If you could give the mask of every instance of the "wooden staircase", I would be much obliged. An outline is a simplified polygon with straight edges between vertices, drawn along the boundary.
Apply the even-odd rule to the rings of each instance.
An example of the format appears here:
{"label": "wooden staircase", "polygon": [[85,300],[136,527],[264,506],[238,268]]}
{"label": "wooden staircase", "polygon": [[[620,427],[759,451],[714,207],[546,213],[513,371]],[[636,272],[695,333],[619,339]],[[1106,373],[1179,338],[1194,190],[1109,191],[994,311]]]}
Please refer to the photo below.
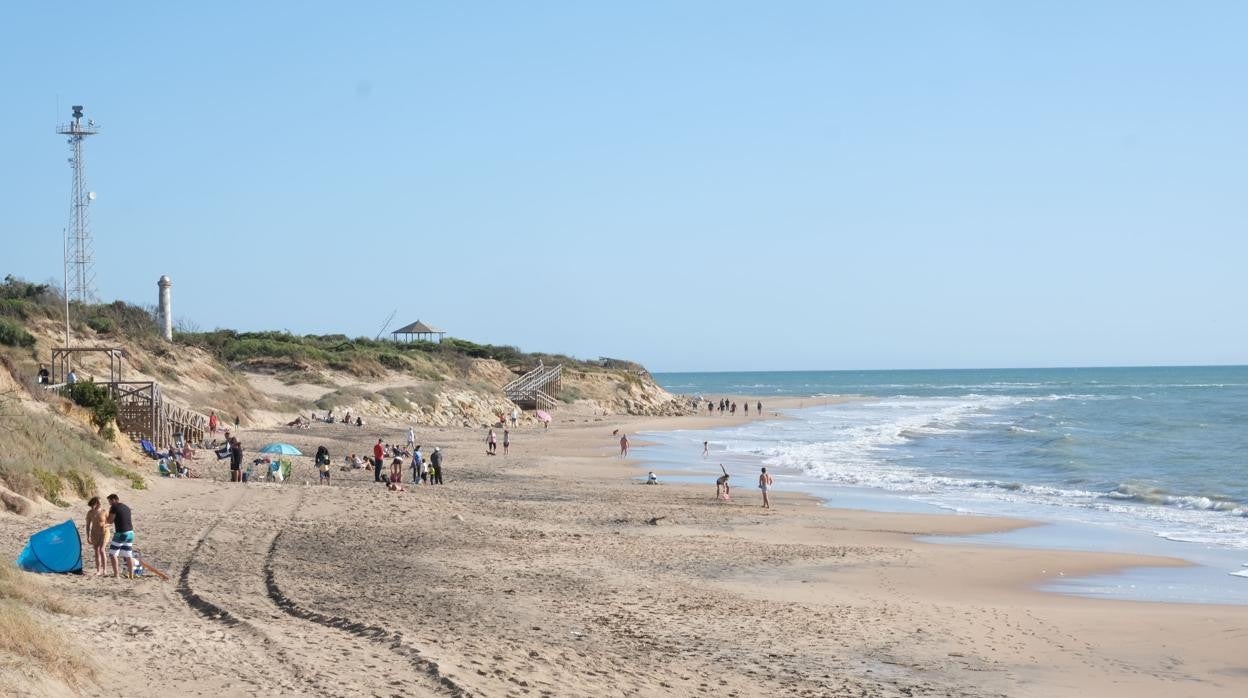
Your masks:
{"label": "wooden staircase", "polygon": [[182,442],[187,444],[203,442],[207,429],[208,419],[204,416],[166,401],[162,396],[159,384],[152,382],[116,382],[108,384],[110,391],[117,404],[117,423],[120,430],[135,440],[146,439],[159,449],[166,448],[177,441],[176,435],[180,434]]}
{"label": "wooden staircase", "polygon": [[562,365],[547,367],[539,363],[539,366],[512,381],[503,387],[506,397],[522,409],[539,409],[554,410],[559,404],[558,395],[561,389]]}

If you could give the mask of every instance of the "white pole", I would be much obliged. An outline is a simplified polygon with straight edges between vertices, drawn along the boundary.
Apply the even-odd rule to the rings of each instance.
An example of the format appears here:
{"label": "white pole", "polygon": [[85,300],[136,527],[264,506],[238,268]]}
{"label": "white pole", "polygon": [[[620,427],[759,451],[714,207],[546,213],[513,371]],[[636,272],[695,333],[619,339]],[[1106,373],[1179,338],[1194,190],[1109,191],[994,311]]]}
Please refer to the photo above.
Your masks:
{"label": "white pole", "polygon": [[63,273],[63,286],[65,301],[65,346],[69,349],[70,343],[69,295],[68,286],[68,236],[67,229],[63,229],[63,252],[64,256]]}

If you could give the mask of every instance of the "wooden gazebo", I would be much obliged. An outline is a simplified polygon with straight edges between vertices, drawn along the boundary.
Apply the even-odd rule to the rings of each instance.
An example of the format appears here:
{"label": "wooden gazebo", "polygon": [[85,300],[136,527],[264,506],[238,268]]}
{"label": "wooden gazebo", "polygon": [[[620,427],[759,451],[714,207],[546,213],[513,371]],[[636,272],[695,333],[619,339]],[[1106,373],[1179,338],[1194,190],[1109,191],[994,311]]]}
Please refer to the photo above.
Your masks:
{"label": "wooden gazebo", "polygon": [[435,328],[417,320],[417,321],[396,330],[392,332],[392,336],[395,342],[427,341],[432,342],[441,342],[446,333],[439,329]]}

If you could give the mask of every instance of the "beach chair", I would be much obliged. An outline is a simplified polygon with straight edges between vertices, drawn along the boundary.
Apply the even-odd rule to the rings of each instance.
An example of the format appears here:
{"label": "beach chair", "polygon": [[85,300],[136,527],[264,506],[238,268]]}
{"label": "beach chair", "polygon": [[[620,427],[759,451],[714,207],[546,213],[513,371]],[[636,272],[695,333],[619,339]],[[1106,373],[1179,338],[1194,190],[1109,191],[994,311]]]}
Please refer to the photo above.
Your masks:
{"label": "beach chair", "polygon": [[142,449],[147,456],[153,459],[160,459],[161,455],[150,441],[143,439],[139,441]]}

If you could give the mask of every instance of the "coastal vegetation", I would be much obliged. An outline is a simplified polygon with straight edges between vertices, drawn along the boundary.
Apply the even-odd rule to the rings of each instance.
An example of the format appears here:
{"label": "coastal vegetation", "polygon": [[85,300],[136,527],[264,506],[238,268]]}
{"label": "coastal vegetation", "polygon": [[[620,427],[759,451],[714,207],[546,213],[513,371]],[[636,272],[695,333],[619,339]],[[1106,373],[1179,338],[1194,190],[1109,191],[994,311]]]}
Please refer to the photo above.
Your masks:
{"label": "coastal vegetation", "polygon": [[[42,580],[21,572],[12,565],[0,565],[0,666],[5,676],[24,676],[28,680],[50,679],[62,682],[71,688],[80,688],[95,678],[97,669],[81,649],[36,615],[81,615],[81,610],[50,590]],[[0,684],[0,691],[7,695],[22,694],[18,686]]]}

